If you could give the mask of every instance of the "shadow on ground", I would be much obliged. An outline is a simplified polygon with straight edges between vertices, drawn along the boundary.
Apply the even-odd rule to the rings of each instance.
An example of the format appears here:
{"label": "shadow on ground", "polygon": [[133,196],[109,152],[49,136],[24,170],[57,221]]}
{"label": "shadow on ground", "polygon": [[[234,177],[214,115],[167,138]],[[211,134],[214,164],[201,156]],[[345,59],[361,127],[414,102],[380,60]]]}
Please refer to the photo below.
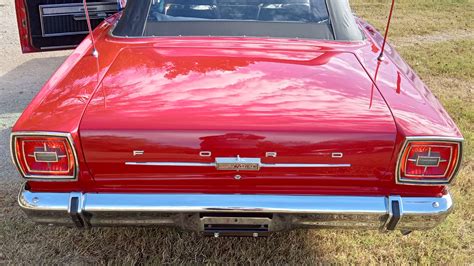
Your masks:
{"label": "shadow on ground", "polygon": [[54,72],[65,60],[68,56],[57,56],[59,57],[35,58],[23,63],[0,77],[0,114],[11,113],[21,113],[26,106],[41,88],[42,86]]}

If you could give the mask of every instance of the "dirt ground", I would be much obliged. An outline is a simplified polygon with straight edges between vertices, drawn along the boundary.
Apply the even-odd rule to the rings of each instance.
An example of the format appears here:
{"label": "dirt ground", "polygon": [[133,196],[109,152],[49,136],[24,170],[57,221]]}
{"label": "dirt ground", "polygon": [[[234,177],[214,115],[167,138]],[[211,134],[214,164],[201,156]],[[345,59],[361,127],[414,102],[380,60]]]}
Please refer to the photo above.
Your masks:
{"label": "dirt ground", "polygon": [[[440,99],[463,131],[467,144],[463,169],[452,189],[457,204],[455,213],[438,229],[427,232],[416,232],[409,236],[403,236],[398,232],[384,234],[373,232],[315,230],[278,233],[270,237],[257,239],[249,238],[216,239],[202,237],[198,234],[169,229],[151,228],[103,228],[84,230],[39,226],[29,222],[17,206],[16,196],[21,180],[10,159],[9,150],[9,136],[12,126],[28,103],[58,66],[62,63],[70,52],[52,52],[23,55],[20,51],[13,0],[0,0],[0,210],[0,264],[52,263],[57,264],[98,263],[102,264],[125,263],[289,263],[397,263],[473,264],[474,260],[473,187],[473,155],[472,148],[474,120],[473,57],[474,32],[473,27],[474,5],[472,0],[419,0],[415,1],[401,0],[395,23],[392,42],[396,44],[402,54],[415,68]],[[357,12],[380,28],[387,12],[373,12],[380,9],[388,11],[388,0],[353,0]]]}

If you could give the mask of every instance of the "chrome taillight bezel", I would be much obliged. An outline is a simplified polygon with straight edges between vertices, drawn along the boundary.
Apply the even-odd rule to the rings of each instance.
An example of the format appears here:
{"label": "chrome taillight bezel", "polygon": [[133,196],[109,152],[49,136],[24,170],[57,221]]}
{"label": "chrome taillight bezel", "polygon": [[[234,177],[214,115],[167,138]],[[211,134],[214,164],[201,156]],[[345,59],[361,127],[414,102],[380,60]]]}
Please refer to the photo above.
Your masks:
{"label": "chrome taillight bezel", "polygon": [[[12,132],[10,138],[10,152],[12,160],[22,177],[27,180],[42,181],[77,181],[79,170],[78,160],[77,153],[75,147],[74,142],[70,133],[56,132],[49,132],[33,131],[31,132]],[[73,174],[71,175],[34,175],[26,174],[20,165],[16,151],[16,140],[20,137],[55,137],[62,138],[66,140],[72,152],[74,161]]]}
{"label": "chrome taillight bezel", "polygon": [[[461,164],[462,158],[463,138],[449,137],[436,137],[423,136],[419,137],[406,137],[402,147],[399,153],[396,166],[396,183],[403,185],[414,185],[435,186],[446,185],[450,184],[457,175],[459,171]],[[436,142],[442,144],[454,144],[458,145],[458,153],[457,157],[458,159],[455,163],[454,170],[448,178],[444,180],[416,180],[412,178],[408,178],[401,176],[401,170],[402,158],[405,151],[409,144],[414,142]]]}

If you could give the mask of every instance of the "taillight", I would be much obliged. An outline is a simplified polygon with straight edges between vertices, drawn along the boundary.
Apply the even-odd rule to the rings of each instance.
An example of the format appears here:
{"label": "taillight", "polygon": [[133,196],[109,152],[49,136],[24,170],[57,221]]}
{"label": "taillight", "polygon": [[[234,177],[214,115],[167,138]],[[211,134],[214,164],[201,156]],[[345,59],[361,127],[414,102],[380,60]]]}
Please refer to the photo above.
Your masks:
{"label": "taillight", "polygon": [[419,138],[410,138],[406,141],[400,156],[397,172],[397,182],[403,184],[423,184],[430,185],[448,184],[456,174],[461,160],[462,144],[462,140],[425,139]]}
{"label": "taillight", "polygon": [[55,133],[50,133],[42,135],[41,133],[12,133],[12,151],[13,159],[24,177],[30,179],[76,179],[76,170],[77,162],[74,148],[69,134]]}

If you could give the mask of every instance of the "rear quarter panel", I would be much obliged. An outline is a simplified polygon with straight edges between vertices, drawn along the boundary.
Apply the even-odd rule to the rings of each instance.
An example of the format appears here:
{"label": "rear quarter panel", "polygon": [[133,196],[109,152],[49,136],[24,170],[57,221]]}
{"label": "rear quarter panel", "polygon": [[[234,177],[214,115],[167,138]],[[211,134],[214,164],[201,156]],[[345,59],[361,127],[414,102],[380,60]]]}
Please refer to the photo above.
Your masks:
{"label": "rear quarter panel", "polygon": [[383,40],[383,36],[371,25],[364,21],[359,19],[359,25],[364,32],[367,38],[368,45],[356,51],[357,56],[371,77],[390,108],[394,117],[399,132],[403,137],[412,136],[433,136],[462,138],[462,134],[452,119],[439,101],[428,88],[412,68],[403,60],[394,47],[389,44],[386,45],[386,49],[384,55],[386,60],[378,61],[377,58],[380,53]]}

